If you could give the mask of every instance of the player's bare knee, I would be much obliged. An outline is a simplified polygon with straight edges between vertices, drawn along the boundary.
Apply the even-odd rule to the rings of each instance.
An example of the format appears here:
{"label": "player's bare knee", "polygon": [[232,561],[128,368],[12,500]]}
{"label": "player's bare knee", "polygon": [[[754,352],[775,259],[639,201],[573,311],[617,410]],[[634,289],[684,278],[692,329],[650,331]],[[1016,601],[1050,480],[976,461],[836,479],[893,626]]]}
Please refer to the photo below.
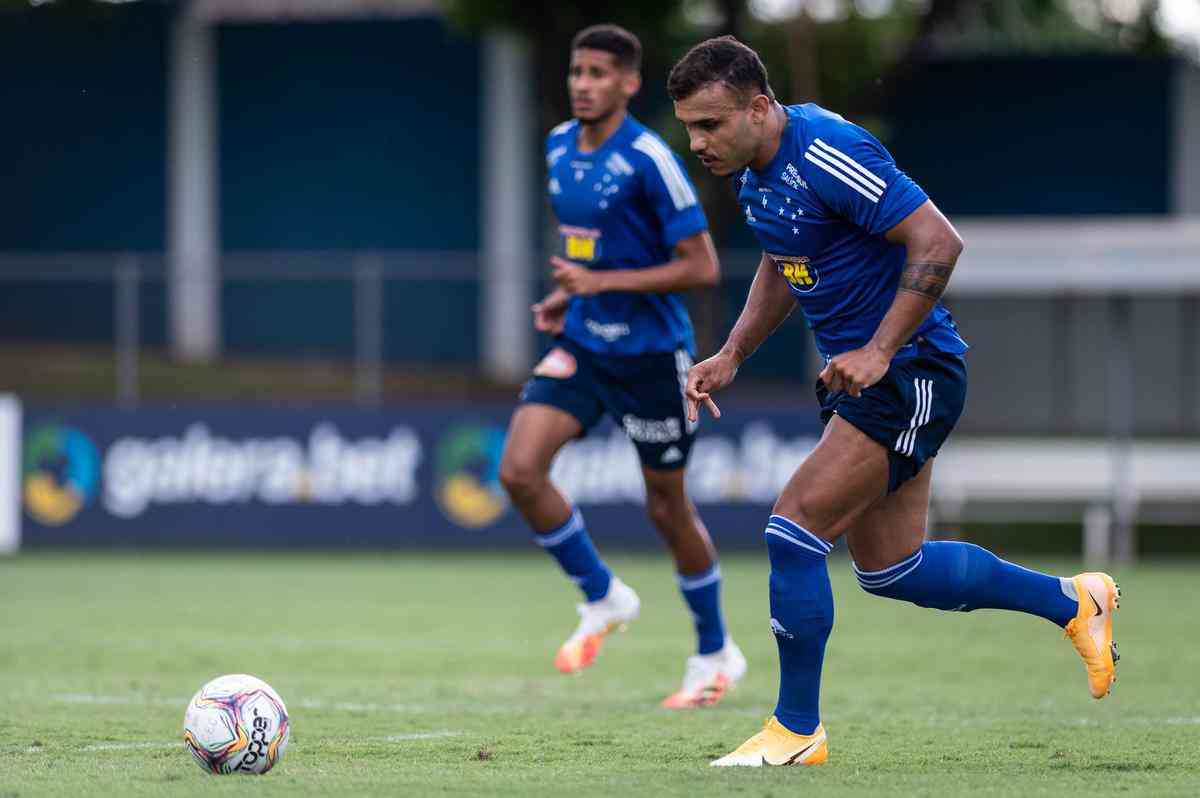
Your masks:
{"label": "player's bare knee", "polygon": [[648,488],[646,499],[646,508],[647,514],[652,523],[669,538],[671,532],[677,525],[678,520],[686,509],[686,500],[679,496],[675,496],[671,491]]}
{"label": "player's bare knee", "polygon": [[814,489],[790,490],[787,495],[781,496],[777,501],[771,514],[781,515],[821,538],[828,540],[833,540],[844,531],[845,521],[828,502],[823,500]]}
{"label": "player's bare knee", "polygon": [[537,493],[547,476],[539,465],[531,460],[520,456],[509,456],[507,452],[501,463],[499,471],[499,478],[502,485],[511,498],[516,501],[532,496]]}
{"label": "player's bare knee", "polygon": [[886,570],[910,557],[912,552],[905,554],[888,553],[871,551],[864,551],[860,548],[851,548],[850,553],[856,567],[863,571],[872,572]]}
{"label": "player's bare knee", "polygon": [[652,524],[668,542],[673,541],[677,535],[678,530],[684,517],[678,509],[667,503],[647,503],[647,514]]}

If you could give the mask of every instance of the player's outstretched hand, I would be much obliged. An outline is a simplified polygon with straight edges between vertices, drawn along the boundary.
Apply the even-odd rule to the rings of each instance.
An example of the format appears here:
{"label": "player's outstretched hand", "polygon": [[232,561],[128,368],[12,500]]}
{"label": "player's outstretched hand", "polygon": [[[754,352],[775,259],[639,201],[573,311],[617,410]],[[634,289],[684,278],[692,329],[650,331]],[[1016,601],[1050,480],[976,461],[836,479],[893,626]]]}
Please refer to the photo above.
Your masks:
{"label": "player's outstretched hand", "polygon": [[531,307],[534,318],[534,326],[537,331],[555,335],[561,334],[565,321],[565,313],[571,296],[560,288],[557,288]]}
{"label": "player's outstretched hand", "polygon": [[552,256],[550,260],[552,271],[552,277],[561,289],[571,295],[586,296],[597,294],[603,291],[601,274],[557,256]]}
{"label": "player's outstretched hand", "polygon": [[886,373],[890,364],[890,359],[886,354],[871,346],[867,346],[840,354],[831,359],[820,373],[819,377],[831,392],[844,391],[854,397],[859,397],[862,390],[878,382]]}
{"label": "player's outstretched hand", "polygon": [[733,357],[719,352],[719,353],[690,367],[685,391],[688,419],[693,422],[698,421],[700,404],[704,405],[714,418],[720,418],[721,413],[710,394],[722,389],[731,383],[736,375],[737,367]]}

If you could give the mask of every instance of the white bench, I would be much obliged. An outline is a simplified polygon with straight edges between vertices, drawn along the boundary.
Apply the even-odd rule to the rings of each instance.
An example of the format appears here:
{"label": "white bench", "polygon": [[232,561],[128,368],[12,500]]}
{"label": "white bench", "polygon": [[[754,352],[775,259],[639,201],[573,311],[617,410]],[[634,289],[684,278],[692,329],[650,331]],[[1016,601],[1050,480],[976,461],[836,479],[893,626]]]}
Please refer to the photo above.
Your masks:
{"label": "white bench", "polygon": [[1021,503],[1023,515],[1046,519],[1053,516],[1051,508],[1083,504],[1083,551],[1086,560],[1100,563],[1113,557],[1128,558],[1134,555],[1131,528],[1141,506],[1148,504],[1177,505],[1186,512],[1174,517],[1176,523],[1200,523],[1200,441],[1168,442],[1133,440],[1124,445],[1103,439],[1061,440],[1042,438],[972,438],[951,439],[937,458],[933,481],[931,512],[940,520],[961,521],[973,515],[972,502]]}

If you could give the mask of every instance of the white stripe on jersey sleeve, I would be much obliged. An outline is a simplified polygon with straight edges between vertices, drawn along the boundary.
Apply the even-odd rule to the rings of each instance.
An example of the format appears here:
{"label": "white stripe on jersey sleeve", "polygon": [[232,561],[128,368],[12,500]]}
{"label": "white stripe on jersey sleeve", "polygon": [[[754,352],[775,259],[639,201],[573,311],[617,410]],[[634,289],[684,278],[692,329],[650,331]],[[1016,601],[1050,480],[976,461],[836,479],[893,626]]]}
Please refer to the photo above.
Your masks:
{"label": "white stripe on jersey sleeve", "polygon": [[633,147],[649,156],[654,162],[665,185],[669,192],[676,210],[682,210],[698,203],[690,184],[684,176],[669,148],[651,134],[643,133],[634,142]]}
{"label": "white stripe on jersey sleeve", "polygon": [[551,129],[549,136],[558,135],[566,132],[572,128],[577,122],[576,120],[572,119],[563,122]]}
{"label": "white stripe on jersey sleeve", "polygon": [[813,145],[819,148],[826,154],[844,163],[868,181],[876,185],[880,191],[885,190],[887,186],[886,182],[841,151],[823,142],[820,138],[815,138]]}
{"label": "white stripe on jersey sleeve", "polygon": [[818,150],[810,147],[804,154],[804,158],[838,179],[871,201],[877,203],[882,194],[873,186],[867,185],[861,178],[857,178],[848,173],[845,168],[832,162]]}

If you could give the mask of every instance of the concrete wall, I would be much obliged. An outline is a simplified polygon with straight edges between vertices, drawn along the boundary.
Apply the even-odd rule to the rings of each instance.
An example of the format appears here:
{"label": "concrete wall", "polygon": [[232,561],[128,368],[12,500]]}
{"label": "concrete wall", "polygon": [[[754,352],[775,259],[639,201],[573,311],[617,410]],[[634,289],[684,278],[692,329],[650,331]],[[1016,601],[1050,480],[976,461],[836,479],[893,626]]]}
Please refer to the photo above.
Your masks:
{"label": "concrete wall", "polygon": [[[1109,331],[1108,300],[1102,297],[985,299],[972,297],[948,302],[972,350],[967,354],[971,379],[967,406],[960,428],[963,432],[982,434],[1049,434],[1100,435],[1106,430],[1108,405]],[[1196,388],[1200,366],[1200,326],[1197,322],[1197,298],[1158,297],[1135,299],[1131,304],[1133,371],[1122,378],[1130,382],[1134,398],[1134,433],[1151,436],[1200,435],[1200,405]]]}

